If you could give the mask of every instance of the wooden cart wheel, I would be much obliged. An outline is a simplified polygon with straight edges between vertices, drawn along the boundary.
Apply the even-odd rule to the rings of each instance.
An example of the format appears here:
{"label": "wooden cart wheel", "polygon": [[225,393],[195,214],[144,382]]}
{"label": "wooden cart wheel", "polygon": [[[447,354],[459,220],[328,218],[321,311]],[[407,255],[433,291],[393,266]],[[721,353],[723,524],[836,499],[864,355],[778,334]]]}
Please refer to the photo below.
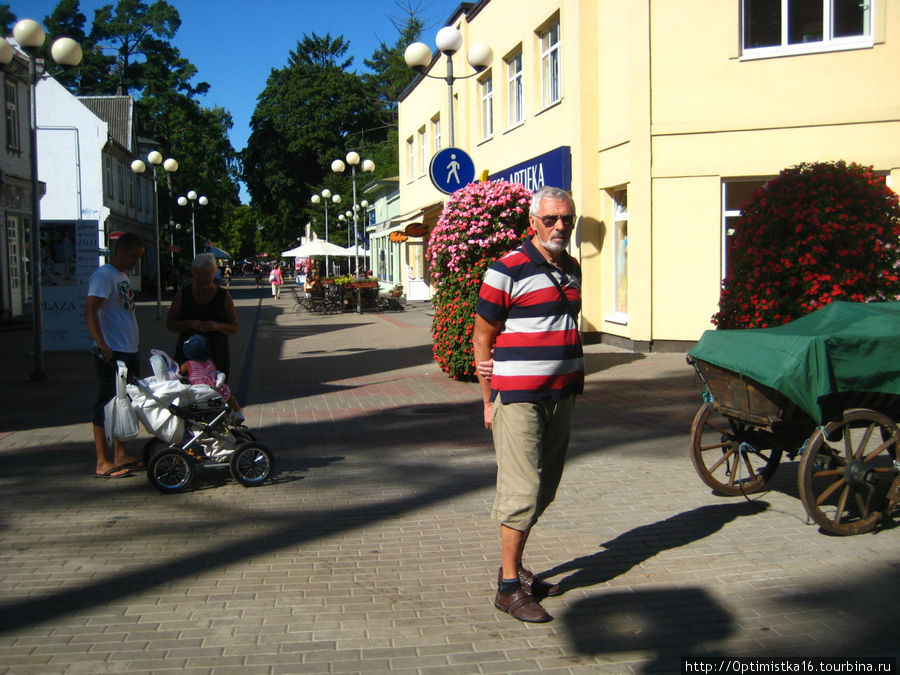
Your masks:
{"label": "wooden cart wheel", "polygon": [[807,513],[824,531],[837,535],[854,535],[871,531],[885,514],[885,510],[891,503],[890,490],[900,472],[897,462],[900,431],[895,423],[884,414],[868,409],[851,409],[844,411],[842,417],[813,432],[801,459],[798,477],[799,494]]}
{"label": "wooden cart wheel", "polygon": [[692,463],[703,482],[718,493],[731,496],[752,493],[762,489],[767,481],[771,479],[781,459],[782,450],[772,447],[772,435],[738,419],[719,413],[714,403],[708,402],[699,409],[692,424],[690,454]]}

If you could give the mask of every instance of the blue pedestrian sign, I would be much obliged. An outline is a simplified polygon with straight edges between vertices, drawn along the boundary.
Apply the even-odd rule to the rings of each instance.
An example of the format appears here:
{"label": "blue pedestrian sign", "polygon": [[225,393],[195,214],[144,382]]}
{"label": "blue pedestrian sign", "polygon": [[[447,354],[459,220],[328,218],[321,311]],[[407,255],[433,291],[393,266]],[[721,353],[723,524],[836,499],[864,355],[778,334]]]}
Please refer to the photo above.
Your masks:
{"label": "blue pedestrian sign", "polygon": [[448,147],[435,154],[432,159],[429,168],[429,175],[433,184],[437,189],[446,194],[451,194],[457,190],[474,181],[475,177],[475,168],[472,159],[461,149],[454,147]]}

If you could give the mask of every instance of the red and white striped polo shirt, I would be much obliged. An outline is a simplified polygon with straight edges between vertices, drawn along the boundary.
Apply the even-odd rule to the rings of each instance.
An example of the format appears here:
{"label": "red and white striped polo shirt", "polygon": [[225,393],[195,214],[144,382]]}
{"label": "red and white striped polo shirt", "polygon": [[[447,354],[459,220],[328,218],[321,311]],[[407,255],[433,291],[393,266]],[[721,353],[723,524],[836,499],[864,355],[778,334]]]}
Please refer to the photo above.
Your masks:
{"label": "red and white striped polo shirt", "polygon": [[[487,272],[480,290],[476,313],[489,320],[503,322],[503,327],[494,344],[491,401],[499,394],[503,403],[549,399],[557,400],[567,395],[583,393],[584,365],[582,345],[575,317],[569,311],[579,312],[581,307],[581,277],[579,264],[569,254],[563,253],[560,269],[550,264],[537,250],[529,239],[520,247],[512,251],[496,262]],[[555,277],[566,294],[568,304],[564,301],[558,288],[546,274],[545,270]]]}

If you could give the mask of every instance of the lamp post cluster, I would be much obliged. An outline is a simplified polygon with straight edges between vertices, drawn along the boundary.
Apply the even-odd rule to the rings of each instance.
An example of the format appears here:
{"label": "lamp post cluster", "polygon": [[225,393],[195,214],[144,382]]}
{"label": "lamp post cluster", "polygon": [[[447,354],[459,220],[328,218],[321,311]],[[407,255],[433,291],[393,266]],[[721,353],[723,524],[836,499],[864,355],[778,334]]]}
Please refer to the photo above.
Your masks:
{"label": "lamp post cluster", "polygon": [[[336,173],[343,173],[349,164],[351,170],[353,211],[347,211],[347,218],[352,217],[354,229],[354,239],[353,243],[354,247],[355,273],[357,277],[359,274],[358,239],[358,212],[356,194],[356,168],[360,163],[361,159],[359,154],[354,151],[349,151],[345,157],[346,163],[340,159],[335,159],[331,165],[332,171]],[[370,159],[366,159],[362,161],[361,167],[364,172],[372,172],[375,168],[374,162]]]}
{"label": "lamp post cluster", "polygon": [[[28,79],[30,108],[31,200],[32,217],[29,242],[30,276],[32,287],[32,298],[34,329],[34,348],[35,368],[30,378],[34,381],[39,381],[45,378],[44,361],[42,299],[40,260],[40,229],[41,223],[38,172],[36,86],[43,73],[38,74],[38,63],[37,50],[44,44],[46,33],[39,23],[31,19],[23,19],[16,23],[13,30],[13,36],[26,55],[28,63]],[[77,66],[82,60],[82,48],[75,40],[65,37],[54,41],[51,50],[52,60],[62,66]],[[0,38],[0,64],[7,65],[15,58],[15,52],[6,39]]]}
{"label": "lamp post cluster", "polygon": [[[161,267],[160,260],[161,256],[157,190],[157,168],[160,164],[168,174],[178,170],[178,162],[172,158],[163,159],[162,153],[154,150],[147,154],[147,159],[152,169],[153,191],[153,219],[155,231],[156,249],[156,275],[157,297],[157,311],[156,318],[161,319]],[[140,159],[135,159],[130,166],[131,170],[136,174],[143,174],[146,170],[146,163]]]}
{"label": "lamp post cluster", "polygon": [[490,65],[493,59],[492,49],[486,43],[474,43],[467,52],[467,61],[476,72],[465,76],[454,76],[452,56],[462,48],[463,39],[459,30],[451,26],[446,26],[438,31],[436,38],[436,44],[440,52],[446,56],[446,75],[442,77],[430,75],[426,72],[430,66],[433,58],[431,49],[425,44],[421,42],[412,43],[405,50],[404,57],[408,66],[426,77],[437,79],[443,79],[447,82],[449,90],[448,109],[449,133],[449,141],[451,147],[455,146],[454,127],[453,85],[456,80],[469,78],[481,73]]}
{"label": "lamp post cluster", "polygon": [[191,208],[191,226],[192,248],[192,259],[197,256],[196,241],[196,232],[195,217],[196,205],[205,206],[209,203],[207,197],[200,195],[194,190],[190,190],[186,194],[177,198],[178,205],[183,207],[190,204]]}
{"label": "lamp post cluster", "polygon": [[[330,190],[326,188],[321,191],[321,196],[315,193],[311,198],[311,202],[317,205],[323,202],[325,213],[325,241],[327,244],[329,239],[328,218],[328,203],[329,199],[336,205],[340,203],[342,198],[337,194],[332,194]],[[330,273],[329,260],[329,256],[326,250],[325,257],[325,270],[326,274]]]}

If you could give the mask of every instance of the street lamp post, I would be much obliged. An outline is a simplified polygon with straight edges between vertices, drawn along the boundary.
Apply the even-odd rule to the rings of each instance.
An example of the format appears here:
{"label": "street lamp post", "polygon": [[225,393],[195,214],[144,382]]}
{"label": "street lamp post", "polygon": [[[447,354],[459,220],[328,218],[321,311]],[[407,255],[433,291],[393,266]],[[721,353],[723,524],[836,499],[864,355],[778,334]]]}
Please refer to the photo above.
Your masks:
{"label": "street lamp post", "polygon": [[175,255],[174,255],[176,246],[174,237],[175,231],[181,231],[181,224],[170,221],[162,227],[169,235],[170,241],[169,245],[170,255],[170,263],[173,268],[175,267]]}
{"label": "street lamp post", "polygon": [[179,196],[177,200],[178,204],[183,207],[190,204],[191,208],[191,225],[192,247],[192,259],[196,257],[197,253],[196,248],[196,238],[195,215],[196,206],[195,202],[201,206],[205,206],[209,203],[207,197],[198,195],[197,191],[191,190],[184,196]]}
{"label": "street lamp post", "polygon": [[[45,380],[44,360],[42,298],[40,260],[40,202],[38,173],[36,87],[38,80],[45,75],[37,72],[38,59],[37,50],[44,44],[46,33],[39,23],[30,19],[24,19],[15,24],[13,31],[14,37],[27,56],[29,73],[28,77],[30,113],[31,189],[32,221],[30,231],[30,274],[32,289],[35,370],[30,376],[32,381]],[[53,42],[50,55],[57,64],[65,66],[77,66],[82,60],[82,47],[74,40],[64,37]],[[13,49],[6,39],[0,38],[0,64],[5,66],[12,62],[15,54]]]}
{"label": "street lamp post", "polygon": [[443,79],[447,82],[449,90],[448,107],[449,135],[450,148],[455,146],[454,131],[453,85],[456,80],[469,78],[481,73],[491,64],[493,57],[491,48],[483,43],[475,43],[469,49],[467,55],[467,61],[476,72],[465,76],[454,76],[452,58],[455,53],[461,49],[463,40],[459,30],[451,26],[446,26],[438,31],[435,42],[440,52],[446,56],[446,75],[442,77],[426,73],[433,59],[431,50],[426,44],[419,42],[412,43],[405,50],[404,57],[408,66],[426,77],[437,79]]}
{"label": "street lamp post", "polygon": [[[336,194],[333,195],[327,188],[322,190],[321,197],[318,195],[313,195],[311,198],[311,202],[317,205],[324,200],[325,218],[325,238],[326,244],[329,240],[328,221],[328,203],[329,197],[335,205],[340,203],[341,199],[340,195]],[[329,261],[329,256],[326,251],[325,260],[325,270],[327,276],[330,272]]]}
{"label": "street lamp post", "polygon": [[[356,205],[356,167],[360,162],[360,155],[354,151],[349,151],[346,156],[346,164],[350,166],[351,170],[352,188],[352,202]],[[342,173],[346,167],[344,161],[337,159],[331,163],[332,171],[336,173]],[[357,210],[354,209],[352,215],[354,227],[354,245],[358,244],[358,219]],[[362,161],[362,170],[366,172],[372,172],[375,168],[375,164],[371,159],[366,159]],[[355,274],[359,277],[359,266],[358,255],[355,255]]]}
{"label": "street lamp post", "polygon": [[[160,232],[158,214],[157,181],[157,166],[161,164],[166,172],[175,172],[178,168],[178,162],[172,158],[163,159],[162,154],[154,150],[148,154],[147,159],[152,168],[153,192],[153,218],[155,230],[156,248],[157,311],[156,316],[157,320],[161,318],[161,267]],[[131,170],[138,175],[146,171],[146,164],[140,159],[135,159],[131,164]]]}

